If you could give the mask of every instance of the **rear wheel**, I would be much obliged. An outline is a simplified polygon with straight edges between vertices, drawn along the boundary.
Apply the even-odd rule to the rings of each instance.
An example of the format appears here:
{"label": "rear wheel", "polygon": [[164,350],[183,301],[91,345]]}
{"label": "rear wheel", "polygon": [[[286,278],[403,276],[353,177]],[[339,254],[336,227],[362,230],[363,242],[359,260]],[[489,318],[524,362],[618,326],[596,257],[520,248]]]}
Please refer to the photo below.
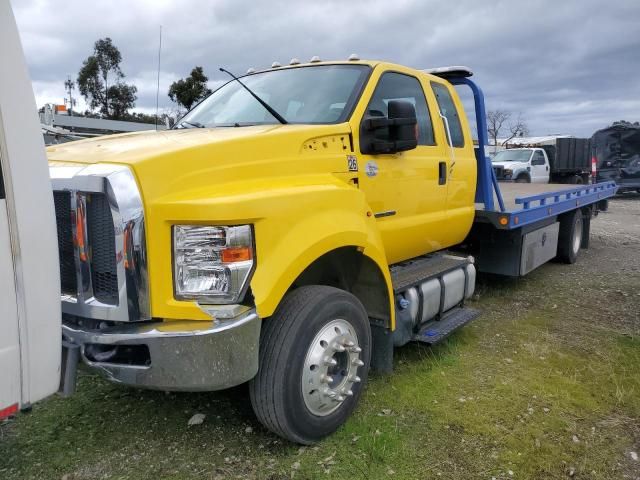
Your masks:
{"label": "rear wheel", "polygon": [[584,226],[582,212],[579,210],[563,215],[560,219],[560,223],[558,243],[557,258],[561,262],[569,264],[575,263],[582,243],[583,229]]}
{"label": "rear wheel", "polygon": [[367,314],[359,300],[350,293],[329,286],[306,286],[294,290],[286,296],[274,315],[264,323],[261,336],[258,373],[250,383],[250,395],[253,408],[260,422],[271,431],[293,442],[304,444],[311,444],[332,433],[346,421],[358,402],[369,371],[371,351],[371,332]]}
{"label": "rear wheel", "polygon": [[574,175],[572,176],[566,177],[566,179],[564,183],[571,184],[577,184],[582,182],[578,180],[580,178]]}

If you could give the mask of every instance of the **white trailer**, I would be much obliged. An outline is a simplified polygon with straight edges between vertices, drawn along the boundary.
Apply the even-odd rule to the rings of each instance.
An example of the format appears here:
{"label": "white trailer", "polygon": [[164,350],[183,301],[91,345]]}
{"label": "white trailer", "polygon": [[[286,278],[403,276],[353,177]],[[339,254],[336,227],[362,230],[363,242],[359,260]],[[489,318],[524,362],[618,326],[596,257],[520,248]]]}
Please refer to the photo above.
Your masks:
{"label": "white trailer", "polygon": [[42,135],[33,94],[13,14],[8,0],[0,0],[0,55],[2,72],[0,76],[0,419],[13,415],[22,409],[56,391],[60,383],[61,346],[61,321],[60,290],[56,227],[52,193]]}

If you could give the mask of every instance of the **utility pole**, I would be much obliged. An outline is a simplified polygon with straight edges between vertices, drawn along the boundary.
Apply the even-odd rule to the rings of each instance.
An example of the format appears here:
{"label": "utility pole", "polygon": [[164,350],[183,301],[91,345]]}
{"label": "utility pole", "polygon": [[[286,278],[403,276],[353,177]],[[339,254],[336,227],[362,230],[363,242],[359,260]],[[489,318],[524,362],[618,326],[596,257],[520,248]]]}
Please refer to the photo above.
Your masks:
{"label": "utility pole", "polygon": [[[75,88],[75,83],[71,80],[70,76],[69,76],[64,85],[65,85],[65,90],[67,91],[69,99],[68,98],[69,108],[69,115],[72,116],[73,110],[73,108],[76,104],[76,100],[72,97],[72,92]],[[66,100],[65,98],[65,102],[66,104]]]}

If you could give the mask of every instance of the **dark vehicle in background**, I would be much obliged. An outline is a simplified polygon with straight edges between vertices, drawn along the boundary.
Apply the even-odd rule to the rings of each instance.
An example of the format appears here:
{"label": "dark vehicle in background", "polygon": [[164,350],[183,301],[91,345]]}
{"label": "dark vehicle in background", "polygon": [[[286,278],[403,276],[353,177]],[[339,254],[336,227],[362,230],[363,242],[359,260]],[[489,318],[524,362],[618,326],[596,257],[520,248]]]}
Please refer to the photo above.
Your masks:
{"label": "dark vehicle in background", "polygon": [[612,126],[595,132],[591,140],[592,151],[597,167],[597,182],[610,180],[614,180],[619,187],[618,193],[629,191],[636,191],[640,193],[640,124],[623,123]]}

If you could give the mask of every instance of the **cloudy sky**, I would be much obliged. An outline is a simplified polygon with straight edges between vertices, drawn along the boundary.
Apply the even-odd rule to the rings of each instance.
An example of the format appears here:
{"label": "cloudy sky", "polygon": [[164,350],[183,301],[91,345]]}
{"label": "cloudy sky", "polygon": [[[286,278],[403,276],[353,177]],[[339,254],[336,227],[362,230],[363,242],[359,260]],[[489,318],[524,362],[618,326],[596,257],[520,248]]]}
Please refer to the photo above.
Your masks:
{"label": "cloudy sky", "polygon": [[91,54],[96,39],[110,36],[123,55],[122,71],[138,88],[137,111],[155,112],[158,30],[162,24],[163,40],[160,97],[161,110],[173,107],[166,93],[171,82],[187,75],[195,64],[203,66],[213,85],[224,78],[217,70],[220,65],[238,73],[250,67],[265,67],[275,60],[285,63],[294,56],[303,60],[317,54],[323,59],[345,59],[355,51],[363,58],[388,60],[418,68],[446,65],[470,65],[484,90],[488,109],[503,109],[523,114],[533,135],[564,133],[585,136],[615,120],[640,121],[640,1],[636,0],[529,0],[442,1],[424,0],[309,1],[255,0],[91,0],[11,0],[23,43],[38,105],[48,102],[62,103],[65,78],[75,78],[84,58]]}

